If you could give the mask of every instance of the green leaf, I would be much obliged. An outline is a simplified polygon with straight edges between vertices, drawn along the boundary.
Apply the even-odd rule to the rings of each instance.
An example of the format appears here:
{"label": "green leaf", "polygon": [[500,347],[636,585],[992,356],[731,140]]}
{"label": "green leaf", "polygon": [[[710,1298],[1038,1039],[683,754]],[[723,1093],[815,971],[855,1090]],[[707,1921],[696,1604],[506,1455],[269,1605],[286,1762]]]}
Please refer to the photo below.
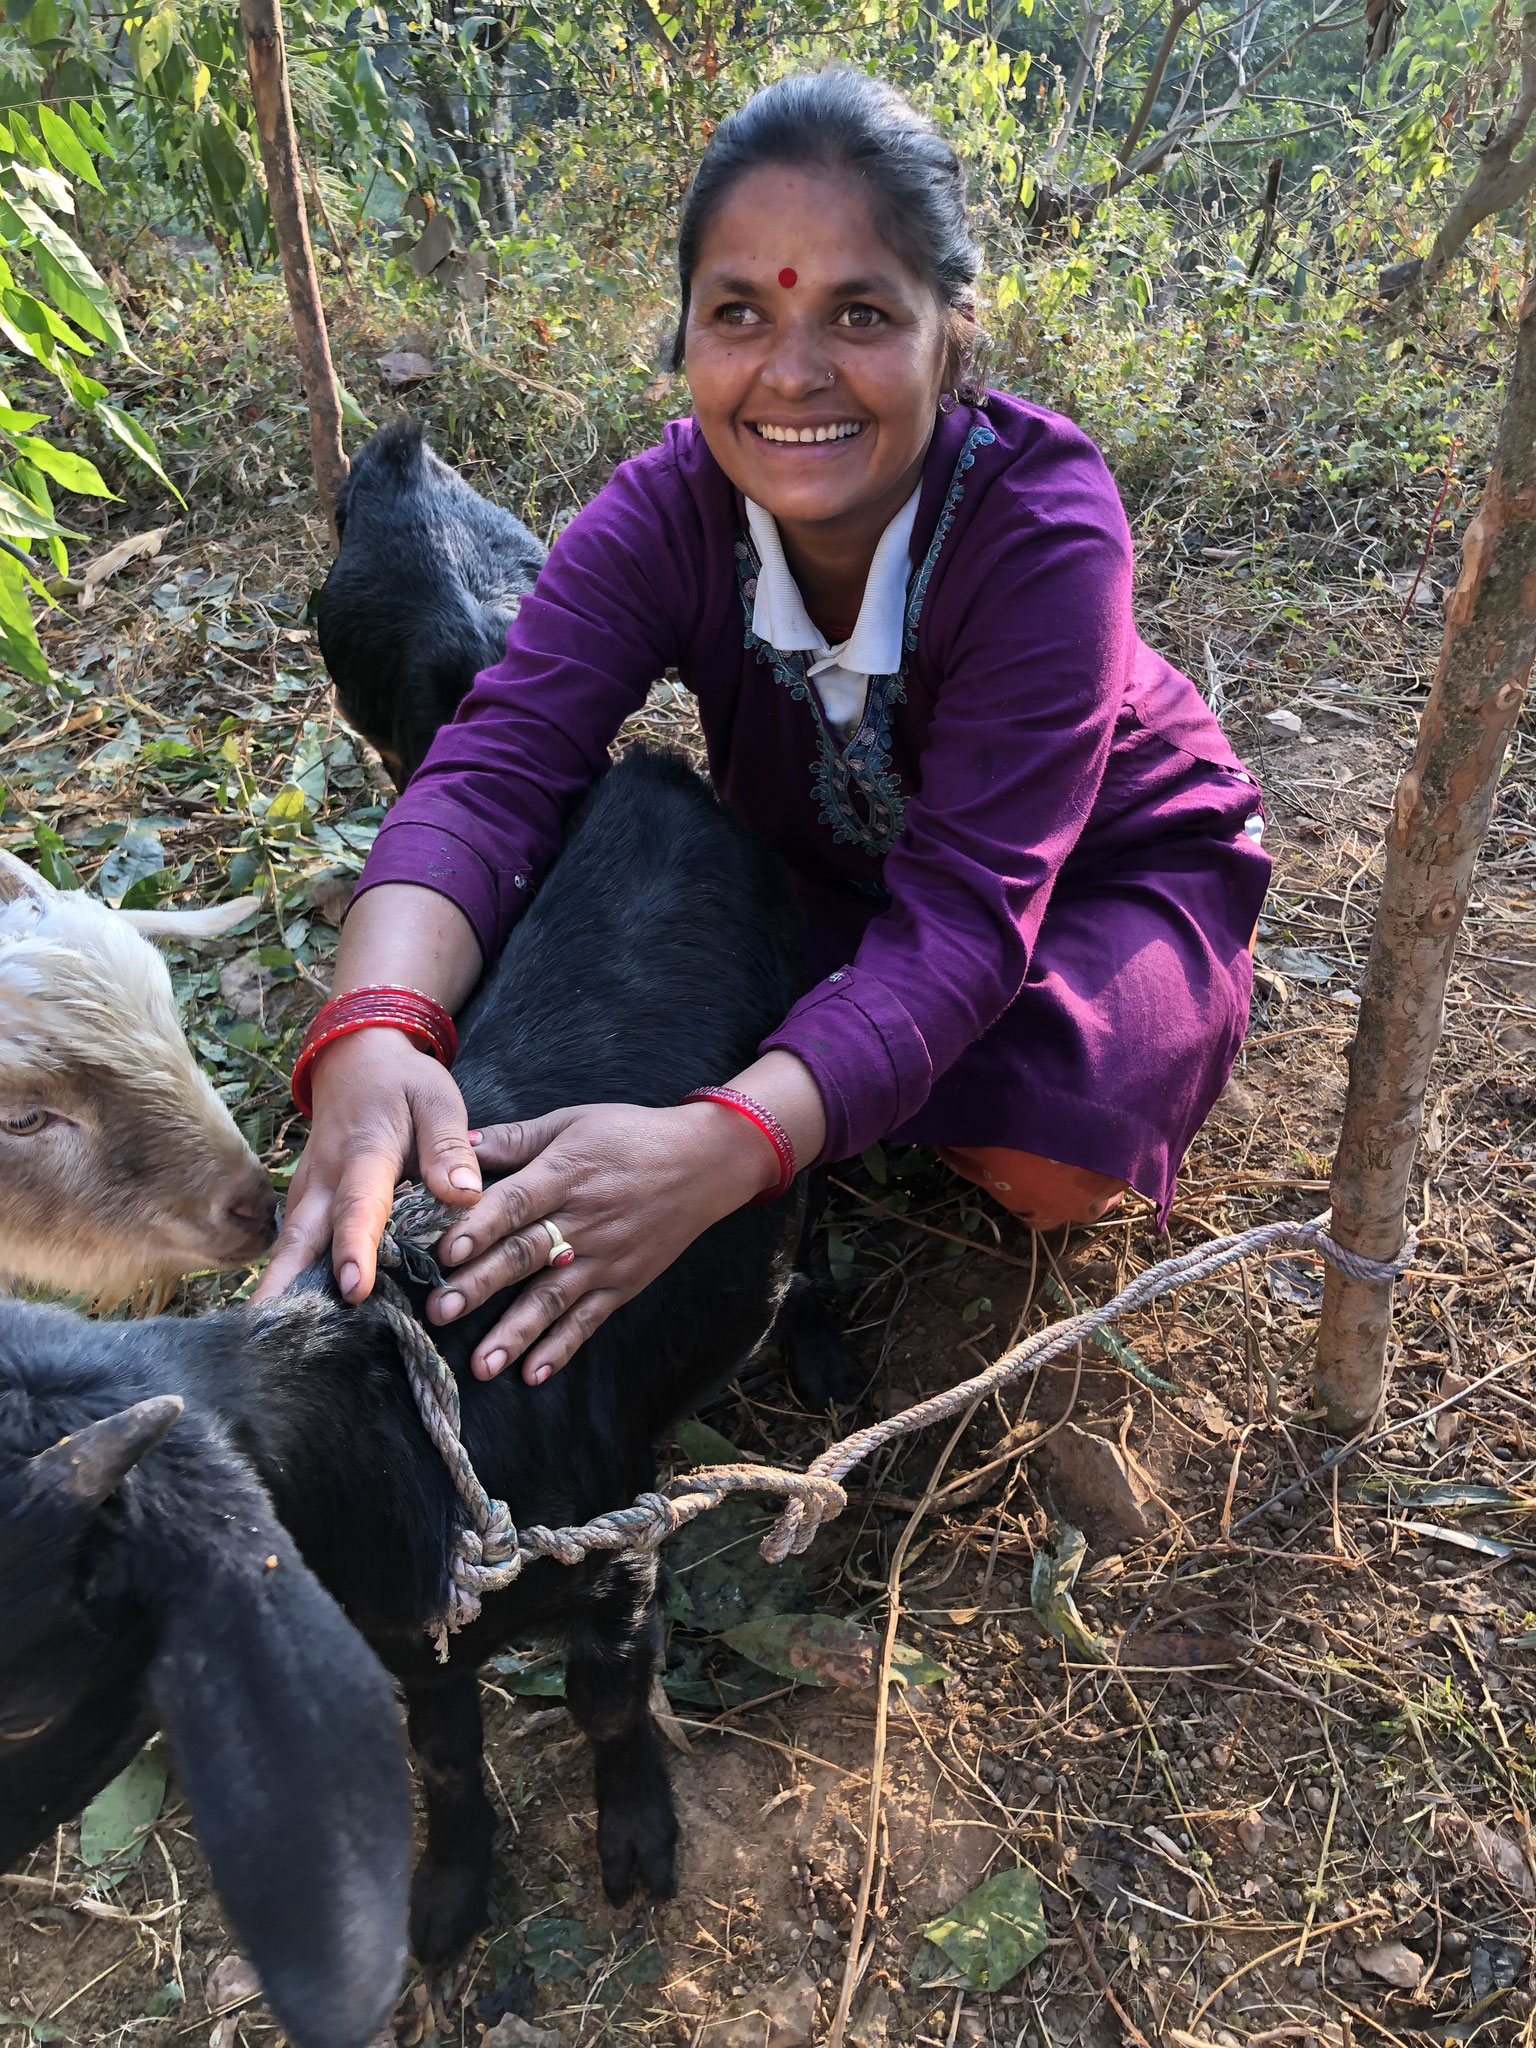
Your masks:
{"label": "green leaf", "polygon": [[167,1773],[156,1744],[148,1746],[88,1804],[81,1819],[80,1858],[88,1867],[135,1862],[141,1853],[146,1832],[160,1816],[164,1801]]}
{"label": "green leaf", "polygon": [[545,1913],[529,1919],[522,1928],[524,1959],[539,1984],[549,1980],[568,1981],[582,1978],[604,1952],[591,1941],[582,1922]]}
{"label": "green leaf", "polygon": [[41,512],[39,508],[10,485],[0,482],[0,532],[11,539],[32,538],[44,539],[54,535],[77,539],[84,538],[77,530],[63,527],[57,521]]}
{"label": "green leaf", "polygon": [[33,836],[38,855],[37,868],[44,879],[57,889],[72,890],[83,888],[81,879],[67,858],[62,838],[53,828],[40,824],[35,828]]}
{"label": "green leaf", "polygon": [[83,104],[76,99],[69,103],[70,119],[77,133],[93,155],[112,158],[115,154],[107,135],[92,121]]}
{"label": "green leaf", "polygon": [[[101,896],[114,905],[125,901],[130,891],[147,878],[161,872],[165,866],[164,848],[158,830],[137,821],[130,824],[98,873],[95,885]],[[150,906],[129,903],[129,908]]]}
{"label": "green leaf", "polygon": [[351,426],[371,431],[374,423],[362,410],[346,386],[338,380],[337,387],[344,422]]}
{"label": "green leaf", "polygon": [[707,1424],[695,1418],[687,1418],[676,1426],[674,1434],[680,1450],[691,1465],[743,1462],[752,1462],[748,1455]]}
{"label": "green leaf", "polygon": [[291,782],[281,788],[272,799],[265,814],[265,823],[269,828],[286,835],[302,832],[307,828],[310,821],[309,805],[304,790]]}
{"label": "green leaf", "polygon": [[184,504],[185,500],[164,471],[153,443],[138,422],[125,412],[103,400],[96,401],[94,415],[108,432],[165,484],[177,501]]}
{"label": "green leaf", "polygon": [[0,429],[13,433],[22,432],[44,421],[48,415],[18,411],[6,406],[0,406]]}
{"label": "green leaf", "polygon": [[0,661],[13,672],[39,684],[46,684],[50,679],[49,668],[38,641],[27,592],[28,578],[25,571],[9,556],[0,555]]}
{"label": "green leaf", "polygon": [[129,35],[130,52],[136,73],[141,83],[147,83],[169,52],[176,38],[177,28],[174,7],[164,6],[136,23]]}
{"label": "green leaf", "polygon": [[[1164,1392],[1175,1391],[1172,1383],[1154,1374],[1134,1349],[1108,1325],[1092,1332],[1088,1340],[1114,1363],[1148,1386]],[[1092,1306],[1086,1296],[1065,1290],[1054,1277],[1047,1275],[1042,1279],[1042,1290],[1048,1298],[1074,1315],[1086,1313]]]}
{"label": "green leaf", "polygon": [[105,483],[95,465],[85,457],[55,447],[44,439],[18,433],[14,438],[17,449],[41,471],[69,490],[82,494],[112,499],[116,496]]}
{"label": "green leaf", "polygon": [[216,199],[223,205],[233,205],[244,191],[249,173],[248,162],[226,118],[218,108],[212,106],[198,130],[198,148],[200,159]]}
{"label": "green leaf", "polygon": [[499,1654],[489,1660],[488,1668],[496,1675],[504,1690],[519,1697],[565,1698],[565,1680],[562,1666],[542,1653],[527,1654],[513,1651]]}
{"label": "green leaf", "polygon": [[1103,1663],[1109,1653],[1103,1639],[1087,1628],[1074,1604],[1073,1589],[1087,1549],[1083,1534],[1062,1520],[1055,1523],[1056,1545],[1054,1552],[1042,1550],[1035,1553],[1032,1572],[1031,1605],[1043,1630],[1087,1663]]}
{"label": "green leaf", "polygon": [[49,106],[43,103],[38,110],[38,119],[43,138],[55,159],[64,169],[99,190],[103,189],[92,158],[74,129]]}
{"label": "green leaf", "polygon": [[922,1930],[923,1943],[912,1965],[913,1980],[920,1985],[961,1986],[973,1992],[999,1993],[1049,1946],[1037,1874],[1026,1864],[993,1876]]}
{"label": "green leaf", "polygon": [[126,338],[114,306],[109,317],[76,287],[74,281],[46,248],[35,246],[30,253],[38,281],[63,315],[97,339],[117,347],[126,347]]}
{"label": "green leaf", "polygon": [[[51,211],[73,214],[75,210],[72,190],[66,181],[50,168],[43,168],[17,157],[6,168],[9,176],[22,186],[25,194],[31,194]],[[8,194],[13,204],[24,195],[13,190]]]}
{"label": "green leaf", "polygon": [[107,324],[120,348],[128,345],[112,295],[89,260],[73,241],[32,199],[12,192],[0,200],[0,225],[6,225],[5,216],[8,212],[52,260],[79,296],[85,299]]}
{"label": "green leaf", "polygon": [[776,1567],[762,1559],[759,1544],[775,1521],[775,1511],[758,1501],[737,1495],[718,1510],[687,1525],[665,1544],[662,1555],[674,1576],[677,1603],[673,1616],[712,1634],[767,1614],[778,1614],[800,1605],[804,1597],[805,1560],[792,1556]]}
{"label": "green leaf", "polygon": [[183,1986],[172,1978],[154,1991],[148,1999],[141,2017],[145,2019],[158,2019],[167,2017],[183,2004],[184,1998]]}

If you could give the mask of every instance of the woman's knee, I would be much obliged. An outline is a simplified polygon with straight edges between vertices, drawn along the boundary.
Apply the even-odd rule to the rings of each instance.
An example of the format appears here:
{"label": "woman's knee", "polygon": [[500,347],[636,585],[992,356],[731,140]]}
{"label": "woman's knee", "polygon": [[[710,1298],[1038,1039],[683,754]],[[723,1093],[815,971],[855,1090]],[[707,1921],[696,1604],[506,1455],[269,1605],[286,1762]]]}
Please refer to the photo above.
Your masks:
{"label": "woman's knee", "polygon": [[998,1202],[1030,1227],[1040,1230],[1099,1221],[1120,1204],[1128,1186],[1125,1181],[1022,1150],[992,1147],[939,1147],[939,1157],[961,1176],[985,1188]]}

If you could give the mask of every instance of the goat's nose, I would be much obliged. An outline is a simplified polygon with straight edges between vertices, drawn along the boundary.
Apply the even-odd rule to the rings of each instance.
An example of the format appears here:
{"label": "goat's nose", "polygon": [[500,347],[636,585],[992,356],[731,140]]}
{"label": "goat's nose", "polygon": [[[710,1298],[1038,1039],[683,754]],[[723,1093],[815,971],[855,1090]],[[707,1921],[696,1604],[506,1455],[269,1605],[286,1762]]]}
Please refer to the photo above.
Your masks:
{"label": "goat's nose", "polygon": [[222,1220],[227,1227],[264,1245],[271,1241],[275,1233],[277,1209],[277,1194],[263,1175],[259,1182],[243,1191],[223,1208]]}

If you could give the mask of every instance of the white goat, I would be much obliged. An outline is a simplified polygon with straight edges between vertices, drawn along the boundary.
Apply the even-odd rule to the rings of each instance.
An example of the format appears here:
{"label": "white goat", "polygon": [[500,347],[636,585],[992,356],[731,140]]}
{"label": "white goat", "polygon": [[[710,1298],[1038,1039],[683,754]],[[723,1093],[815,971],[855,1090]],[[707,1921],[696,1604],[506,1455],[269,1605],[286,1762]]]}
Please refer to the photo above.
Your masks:
{"label": "white goat", "polygon": [[118,912],[82,891],[57,890],[19,859],[0,849],[0,1275],[109,1301],[191,1271],[249,1262],[270,1243],[276,1207],[272,1187],[227,1110],[194,1060],[181,1029],[166,965],[146,934],[217,937],[254,908],[252,897],[198,911]]}

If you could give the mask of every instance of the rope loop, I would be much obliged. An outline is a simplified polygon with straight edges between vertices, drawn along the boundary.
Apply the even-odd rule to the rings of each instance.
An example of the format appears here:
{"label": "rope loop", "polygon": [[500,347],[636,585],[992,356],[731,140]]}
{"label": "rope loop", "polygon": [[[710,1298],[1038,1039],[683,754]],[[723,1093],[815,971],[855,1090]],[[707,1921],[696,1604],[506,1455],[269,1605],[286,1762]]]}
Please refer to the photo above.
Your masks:
{"label": "rope loop", "polygon": [[1393,1258],[1379,1261],[1347,1249],[1330,1234],[1331,1213],[1306,1222],[1263,1224],[1175,1255],[1140,1274],[1108,1302],[1069,1317],[1021,1341],[981,1373],[832,1444],[803,1472],[743,1461],[696,1468],[670,1481],[665,1492],[645,1491],[628,1507],[604,1513],[575,1528],[516,1527],[507,1503],[486,1493],[462,1440],[460,1394],[453,1372],[391,1275],[399,1271],[422,1286],[443,1284],[433,1247],[464,1211],[439,1202],[418,1184],[398,1188],[391,1220],[379,1247],[378,1307],[398,1343],[424,1427],[443,1458],[466,1516],[449,1557],[446,1609],[429,1627],[442,1662],[449,1656],[449,1637],[478,1619],[483,1597],[512,1585],[527,1563],[542,1559],[576,1567],[595,1554],[629,1551],[651,1553],[697,1516],[746,1491],[778,1495],[786,1504],[759,1548],[765,1560],[775,1564],[806,1551],[820,1529],[848,1506],[843,1477],[888,1442],[943,1421],[1092,1336],[1096,1331],[1183,1285],[1203,1280],[1248,1255],[1285,1249],[1317,1255],[1357,1282],[1389,1284],[1410,1268],[1417,1247],[1411,1233]]}

